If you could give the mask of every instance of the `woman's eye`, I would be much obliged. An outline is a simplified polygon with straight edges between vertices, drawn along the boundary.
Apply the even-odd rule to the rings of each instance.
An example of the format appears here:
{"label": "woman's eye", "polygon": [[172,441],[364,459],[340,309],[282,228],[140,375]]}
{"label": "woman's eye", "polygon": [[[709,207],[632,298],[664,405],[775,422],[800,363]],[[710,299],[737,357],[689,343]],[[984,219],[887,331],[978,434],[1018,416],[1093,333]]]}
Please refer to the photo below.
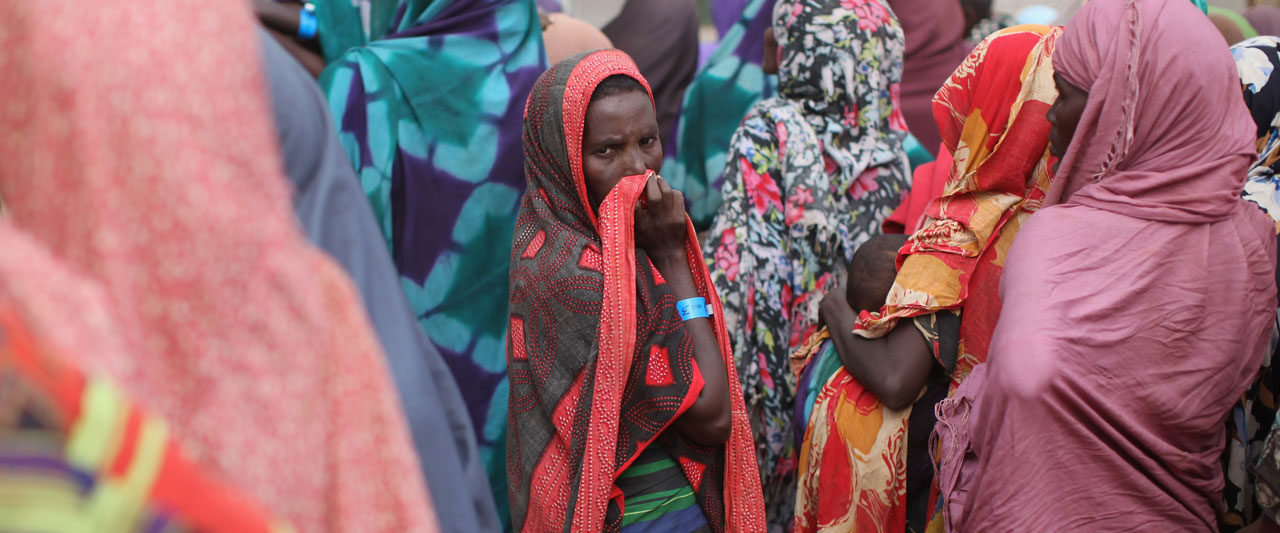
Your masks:
{"label": "woman's eye", "polygon": [[656,137],[646,137],[641,140],[641,144],[642,146],[646,146],[652,144],[656,141]]}
{"label": "woman's eye", "polygon": [[607,156],[612,154],[613,150],[611,147],[602,147],[595,150],[595,155],[600,156]]}

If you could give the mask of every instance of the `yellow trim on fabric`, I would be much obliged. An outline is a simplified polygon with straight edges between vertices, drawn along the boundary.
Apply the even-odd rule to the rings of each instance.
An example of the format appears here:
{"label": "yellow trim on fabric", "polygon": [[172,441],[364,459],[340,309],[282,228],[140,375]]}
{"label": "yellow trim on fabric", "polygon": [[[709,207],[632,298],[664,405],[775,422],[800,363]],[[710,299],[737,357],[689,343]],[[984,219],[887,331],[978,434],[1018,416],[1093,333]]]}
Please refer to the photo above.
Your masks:
{"label": "yellow trim on fabric", "polygon": [[889,300],[912,306],[933,309],[945,308],[955,303],[964,287],[960,282],[961,270],[953,268],[937,256],[925,254],[914,254],[907,257],[903,262],[891,291]]}
{"label": "yellow trim on fabric", "polygon": [[92,531],[85,519],[77,487],[71,481],[51,479],[39,476],[16,475],[12,476],[0,476],[0,531]]}
{"label": "yellow trim on fabric", "polygon": [[160,470],[168,440],[168,431],[164,421],[144,415],[130,465],[122,478],[103,476],[89,503],[91,522],[102,531],[123,531],[135,528]]}
{"label": "yellow trim on fabric", "polygon": [[87,382],[81,400],[81,415],[72,428],[66,445],[66,459],[72,465],[94,474],[106,469],[108,460],[115,457],[123,434],[122,430],[128,411],[122,396],[111,384],[101,380],[92,379]]}

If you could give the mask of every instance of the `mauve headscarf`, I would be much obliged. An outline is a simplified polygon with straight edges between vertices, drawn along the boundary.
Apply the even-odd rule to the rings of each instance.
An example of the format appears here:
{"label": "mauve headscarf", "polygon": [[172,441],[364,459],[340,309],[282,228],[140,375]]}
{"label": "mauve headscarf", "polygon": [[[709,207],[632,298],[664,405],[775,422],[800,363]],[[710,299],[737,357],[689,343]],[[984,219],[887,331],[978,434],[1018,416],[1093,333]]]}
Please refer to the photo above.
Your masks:
{"label": "mauve headscarf", "polygon": [[940,485],[948,503],[949,528],[962,531],[1015,530],[1129,531],[1151,529],[1215,530],[1221,507],[1224,418],[1257,371],[1268,344],[1275,303],[1275,240],[1271,220],[1239,197],[1253,153],[1254,125],[1242,103],[1235,67],[1213,25],[1186,0],[1097,0],[1088,4],[1066,29],[1054,57],[1054,70],[1090,95],[1077,131],[1058,171],[1067,202],[1042,210],[1028,221],[1010,251],[1001,282],[1002,309],[987,363],[939,407]]}
{"label": "mauve headscarf", "polygon": [[1280,36],[1280,8],[1269,5],[1259,5],[1246,9],[1243,15],[1259,34],[1265,36]]}
{"label": "mauve headscarf", "polygon": [[902,111],[912,135],[931,153],[938,149],[942,139],[934,121],[932,104],[935,93],[967,56],[972,47],[965,42],[964,17],[959,0],[889,0],[888,4],[897,16],[905,34],[905,50],[900,97]]}

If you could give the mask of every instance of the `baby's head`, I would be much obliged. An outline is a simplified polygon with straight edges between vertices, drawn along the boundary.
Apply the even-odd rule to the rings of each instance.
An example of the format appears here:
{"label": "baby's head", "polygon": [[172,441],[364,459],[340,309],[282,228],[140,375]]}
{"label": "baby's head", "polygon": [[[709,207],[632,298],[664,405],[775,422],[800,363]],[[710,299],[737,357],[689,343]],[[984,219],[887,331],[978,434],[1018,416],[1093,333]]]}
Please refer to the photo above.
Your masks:
{"label": "baby's head", "polygon": [[855,313],[864,310],[871,312],[878,312],[885,302],[897,274],[896,259],[898,251],[905,243],[908,236],[904,235],[891,234],[874,236],[857,249],[849,266],[846,299]]}

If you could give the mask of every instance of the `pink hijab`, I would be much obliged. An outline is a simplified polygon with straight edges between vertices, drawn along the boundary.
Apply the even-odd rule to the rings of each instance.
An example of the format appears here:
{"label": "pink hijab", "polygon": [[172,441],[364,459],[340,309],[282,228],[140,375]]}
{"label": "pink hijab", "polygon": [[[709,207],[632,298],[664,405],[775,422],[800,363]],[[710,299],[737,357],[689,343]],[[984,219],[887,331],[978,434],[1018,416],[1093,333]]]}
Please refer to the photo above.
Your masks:
{"label": "pink hijab", "polygon": [[1280,8],[1269,5],[1256,5],[1245,10],[1243,15],[1246,19],[1260,35],[1269,36],[1280,36]]}
{"label": "pink hijab", "polygon": [[1223,481],[1219,461],[1225,442],[1223,418],[1258,370],[1269,341],[1276,303],[1274,223],[1239,197],[1253,153],[1253,124],[1241,98],[1234,64],[1214,26],[1186,0],[1094,0],[1067,27],[1053,59],[1057,72],[1089,93],[1088,105],[1058,173],[1065,202],[1030,217],[1010,251],[1000,288],[1004,304],[992,341],[989,359],[939,410],[939,483],[947,500],[949,527],[963,531],[1014,530],[1127,531],[1170,527],[1216,531]]}
{"label": "pink hijab", "polygon": [[0,190],[10,214],[0,221],[0,306],[18,313],[37,339],[91,372],[108,374],[140,404],[171,422],[169,432],[202,464],[302,531],[432,531],[437,525],[387,368],[357,294],[336,264],[306,243],[294,219],[272,128],[252,19],[247,3],[192,0],[102,0],[89,7],[73,2],[0,2],[0,153]]}
{"label": "pink hijab", "polygon": [[[1054,56],[1055,70],[1070,83],[1091,93],[1076,133],[1088,132],[1092,142],[1073,142],[1059,165],[1056,190],[1071,201],[1142,219],[1167,222],[1200,223],[1223,220],[1238,210],[1244,179],[1237,167],[1256,158],[1255,131],[1248,111],[1238,94],[1238,76],[1220,33],[1202,17],[1189,14],[1181,21],[1175,13],[1194,6],[1124,0],[1095,0],[1071,21]],[[1188,68],[1187,61],[1192,57],[1204,59],[1194,68]]]}

